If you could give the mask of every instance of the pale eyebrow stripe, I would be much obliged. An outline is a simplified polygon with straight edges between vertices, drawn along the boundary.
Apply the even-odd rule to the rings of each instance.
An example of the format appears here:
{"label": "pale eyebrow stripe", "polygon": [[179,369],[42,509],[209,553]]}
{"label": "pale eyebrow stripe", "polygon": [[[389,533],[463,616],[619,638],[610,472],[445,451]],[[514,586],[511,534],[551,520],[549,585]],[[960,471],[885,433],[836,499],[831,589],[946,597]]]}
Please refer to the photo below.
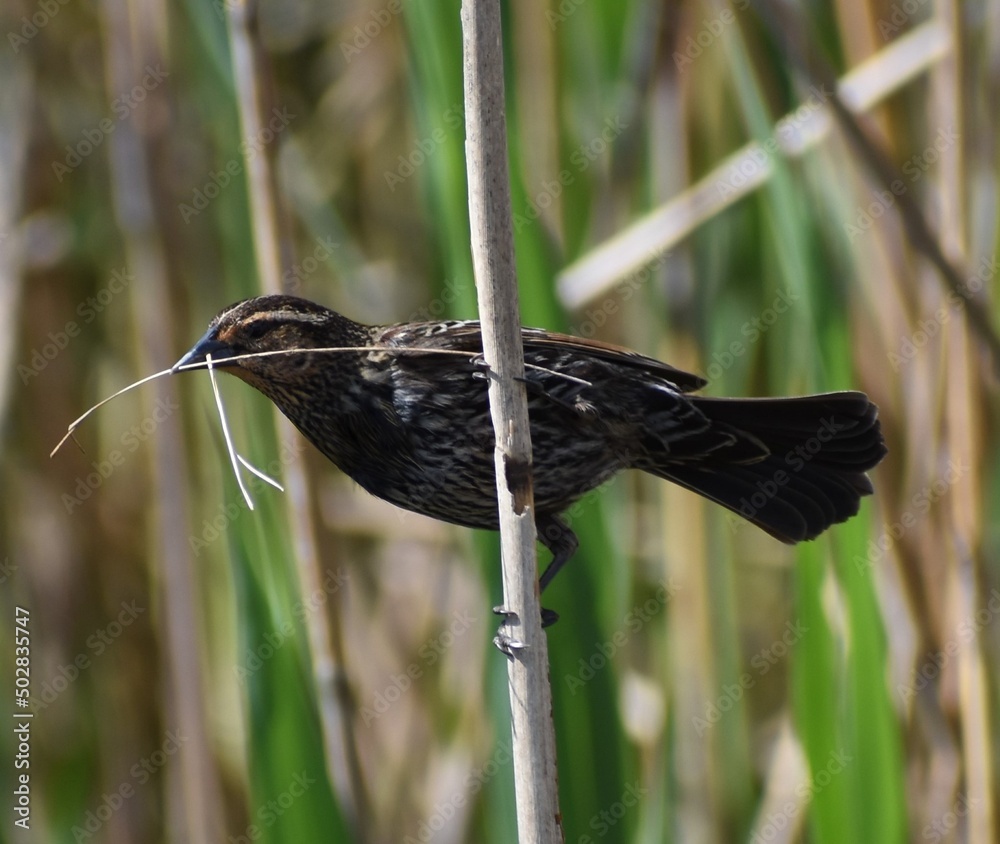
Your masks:
{"label": "pale eyebrow stripe", "polygon": [[[262,321],[289,322],[295,321],[314,324],[326,321],[326,316],[322,314],[316,314],[287,311],[269,311],[267,312],[260,312],[252,314],[243,321],[243,324],[247,325]],[[233,312],[231,311],[224,315],[223,320]]]}

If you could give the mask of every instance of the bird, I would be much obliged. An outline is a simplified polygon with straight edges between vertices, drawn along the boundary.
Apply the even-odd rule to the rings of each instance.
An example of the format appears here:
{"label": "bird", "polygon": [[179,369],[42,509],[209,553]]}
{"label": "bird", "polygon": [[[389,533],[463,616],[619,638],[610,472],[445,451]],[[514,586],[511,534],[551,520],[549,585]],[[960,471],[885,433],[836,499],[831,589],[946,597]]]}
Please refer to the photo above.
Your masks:
{"label": "bird", "polygon": [[[874,492],[868,474],[887,453],[876,406],[862,391],[846,391],[782,398],[721,398],[693,395],[707,383],[703,378],[623,347],[536,328],[521,328],[532,455],[534,514],[539,539],[553,556],[538,582],[543,591],[579,547],[577,537],[561,514],[584,495],[625,469],[640,470],[674,483],[718,503],[787,545],[809,540],[858,513],[861,498]],[[410,511],[468,528],[499,529],[494,454],[495,444],[479,321],[451,320],[366,326],[322,305],[291,295],[266,295],[238,301],[217,313],[200,339],[172,368],[172,372],[210,361],[213,367],[238,377],[268,397],[321,453],[369,493]]]}

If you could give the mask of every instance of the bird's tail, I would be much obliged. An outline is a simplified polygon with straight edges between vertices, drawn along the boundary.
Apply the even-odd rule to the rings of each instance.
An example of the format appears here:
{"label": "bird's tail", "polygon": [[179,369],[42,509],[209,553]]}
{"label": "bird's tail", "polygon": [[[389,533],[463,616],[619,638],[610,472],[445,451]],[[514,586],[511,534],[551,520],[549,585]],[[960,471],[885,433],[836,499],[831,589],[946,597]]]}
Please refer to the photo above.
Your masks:
{"label": "bird's tail", "polygon": [[787,544],[812,539],[833,524],[844,521],[859,512],[860,498],[874,491],[865,472],[878,464],[886,452],[875,405],[861,392],[840,392],[794,398],[766,399],[728,399],[691,397],[691,401],[712,423],[712,432],[734,433],[733,445],[687,459],[677,452],[642,468],[721,504]]}

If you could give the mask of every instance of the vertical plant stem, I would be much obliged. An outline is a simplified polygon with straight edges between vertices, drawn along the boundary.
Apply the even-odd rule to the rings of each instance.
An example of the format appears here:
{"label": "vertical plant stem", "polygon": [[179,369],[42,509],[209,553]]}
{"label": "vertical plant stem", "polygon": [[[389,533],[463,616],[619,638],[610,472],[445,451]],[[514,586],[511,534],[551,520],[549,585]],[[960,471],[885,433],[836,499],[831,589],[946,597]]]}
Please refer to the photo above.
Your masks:
{"label": "vertical plant stem", "polygon": [[536,568],[530,440],[514,253],[507,154],[500,9],[497,0],[462,0],[466,128],[466,146],[472,250],[485,359],[490,371],[489,400],[496,439],[495,460],[500,523],[505,607],[512,613],[507,623],[518,643],[512,648],[508,666],[518,830],[520,842],[558,842],[563,840],[558,805],[556,760],[547,643],[541,627]]}
{"label": "vertical plant stem", "polygon": [[[355,824],[361,841],[367,840],[368,804],[352,722],[352,704],[344,670],[343,647],[336,613],[312,612],[305,615],[328,773],[334,783],[337,771],[346,771],[352,794]],[[282,293],[282,271],[291,265],[292,250],[280,210],[280,195],[271,153],[249,157],[246,170],[254,237],[255,256],[262,290],[269,294]],[[262,69],[263,57],[257,37],[256,0],[235,0],[227,3],[234,79],[244,140],[263,137],[266,124],[264,86],[268,80]],[[292,525],[301,596],[323,594],[322,570],[309,501],[307,473],[301,463],[292,462],[286,467],[287,511]],[[290,422],[275,409],[276,423],[282,441],[300,436]]]}

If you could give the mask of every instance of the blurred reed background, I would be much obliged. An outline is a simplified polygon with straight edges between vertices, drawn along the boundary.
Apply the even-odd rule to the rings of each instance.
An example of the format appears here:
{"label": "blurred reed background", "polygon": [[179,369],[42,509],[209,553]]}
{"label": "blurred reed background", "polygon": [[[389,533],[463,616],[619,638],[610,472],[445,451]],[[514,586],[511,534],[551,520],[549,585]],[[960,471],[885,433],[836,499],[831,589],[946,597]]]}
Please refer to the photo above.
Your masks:
{"label": "blurred reed background", "polygon": [[[206,375],[191,373],[154,382],[100,410],[51,461],[47,455],[72,418],[127,383],[173,364],[223,305],[264,290],[246,173],[268,162],[276,168],[283,287],[371,323],[475,315],[467,223],[458,0],[398,0],[262,3],[255,79],[234,77],[232,6],[214,2],[14,0],[0,8],[0,411],[3,419],[1,592],[8,631],[17,605],[30,609],[33,709],[31,834],[16,829],[6,808],[0,840],[60,842],[510,842],[515,840],[505,665],[490,643],[499,591],[497,539],[403,513],[357,489],[277,420],[266,401],[232,379],[220,379],[237,447],[256,465],[296,482],[290,499],[255,481],[251,513],[232,478]],[[711,395],[771,395],[860,387],[878,402],[890,450],[860,517],[792,550],[689,494],[637,473],[619,477],[570,512],[582,549],[545,599],[563,618],[549,633],[565,839],[569,842],[998,841],[1000,496],[995,428],[997,363],[964,319],[970,307],[996,311],[1000,5],[854,0],[789,7],[775,16],[810,57],[824,51],[866,133],[884,147],[899,173],[894,188],[878,183],[829,113],[829,91],[794,68],[787,45],[748,3],[551,0],[505,4],[510,150],[523,322],[623,344],[709,376]],[[904,201],[920,207],[973,298],[950,294],[899,219]],[[15,737],[0,736],[0,791],[13,801]],[[257,82],[264,123],[248,136],[238,93]],[[13,691],[13,637],[2,639],[3,688]]]}

